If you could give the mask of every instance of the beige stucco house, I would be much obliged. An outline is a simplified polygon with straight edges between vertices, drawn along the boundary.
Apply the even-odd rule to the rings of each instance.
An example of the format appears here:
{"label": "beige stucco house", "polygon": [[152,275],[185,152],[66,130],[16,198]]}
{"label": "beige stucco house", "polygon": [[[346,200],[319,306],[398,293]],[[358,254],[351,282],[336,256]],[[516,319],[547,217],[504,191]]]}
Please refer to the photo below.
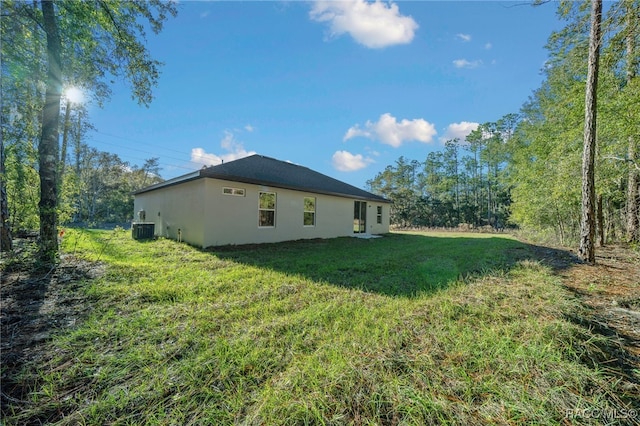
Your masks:
{"label": "beige stucco house", "polygon": [[155,235],[181,240],[200,247],[276,242],[301,239],[330,238],[360,234],[383,234],[389,232],[389,200],[301,166],[259,155],[253,155],[248,157],[199,170],[140,190],[135,193],[134,209],[136,221],[153,223]]}

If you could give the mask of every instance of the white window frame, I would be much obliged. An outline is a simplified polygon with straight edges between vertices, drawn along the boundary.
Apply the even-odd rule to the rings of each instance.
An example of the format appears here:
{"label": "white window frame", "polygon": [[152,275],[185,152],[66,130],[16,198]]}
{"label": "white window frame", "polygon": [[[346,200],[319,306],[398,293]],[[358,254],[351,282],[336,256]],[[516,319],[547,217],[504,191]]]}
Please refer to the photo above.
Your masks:
{"label": "white window frame", "polygon": [[[316,225],[316,211],[317,197],[304,197],[303,200],[303,226],[306,227],[315,227]],[[306,224],[305,221],[306,215],[309,213],[313,214],[313,223],[311,224]],[[313,210],[307,210],[307,205],[306,200],[308,199],[312,199],[313,201]]]}
{"label": "white window frame", "polygon": [[[277,195],[275,192],[261,191],[260,190],[258,200],[258,228],[276,228],[276,221],[277,199]],[[264,208],[261,206],[262,196],[264,194],[272,194],[274,198],[273,204],[273,208]],[[273,225],[262,225],[261,220],[261,211],[269,212],[273,212]]]}
{"label": "white window frame", "polygon": [[223,195],[236,196],[242,197],[246,196],[246,192],[244,188],[223,187]]}

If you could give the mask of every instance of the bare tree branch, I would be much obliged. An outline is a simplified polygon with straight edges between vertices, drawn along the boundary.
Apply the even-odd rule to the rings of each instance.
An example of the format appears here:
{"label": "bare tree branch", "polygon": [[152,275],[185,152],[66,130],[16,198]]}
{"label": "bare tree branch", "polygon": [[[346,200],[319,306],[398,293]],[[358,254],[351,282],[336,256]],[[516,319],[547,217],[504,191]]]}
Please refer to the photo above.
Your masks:
{"label": "bare tree branch", "polygon": [[630,163],[636,170],[640,171],[640,163],[632,159],[610,155],[607,155],[602,157],[602,159],[606,159],[620,161],[628,163]]}

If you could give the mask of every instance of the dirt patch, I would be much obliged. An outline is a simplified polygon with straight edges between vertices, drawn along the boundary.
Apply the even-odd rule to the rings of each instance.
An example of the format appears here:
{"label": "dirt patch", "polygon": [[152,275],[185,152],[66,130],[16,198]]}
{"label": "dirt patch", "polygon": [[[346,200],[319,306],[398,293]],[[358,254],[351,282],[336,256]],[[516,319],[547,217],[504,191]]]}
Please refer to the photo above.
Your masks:
{"label": "dirt patch", "polygon": [[571,318],[599,334],[608,338],[606,347],[601,347],[601,352],[592,359],[585,361],[614,375],[624,381],[623,387],[636,396],[640,407],[640,253],[621,245],[612,245],[596,249],[596,265],[581,263],[571,251],[536,246],[537,257],[554,269],[566,287],[579,297],[587,308],[588,315]]}
{"label": "dirt patch", "polygon": [[610,246],[597,249],[596,265],[578,264],[559,273],[565,285],[580,296],[586,305],[592,308],[593,317],[601,323],[607,326],[623,346],[636,357],[640,357],[640,256],[625,248],[618,246]]}

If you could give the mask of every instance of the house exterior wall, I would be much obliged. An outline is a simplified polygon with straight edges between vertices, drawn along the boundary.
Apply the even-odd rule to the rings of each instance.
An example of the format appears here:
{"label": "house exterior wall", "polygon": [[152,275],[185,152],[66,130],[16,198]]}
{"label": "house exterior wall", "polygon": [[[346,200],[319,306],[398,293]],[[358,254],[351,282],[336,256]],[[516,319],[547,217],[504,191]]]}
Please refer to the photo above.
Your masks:
{"label": "house exterior wall", "polygon": [[[136,215],[140,209],[146,210],[146,221],[155,223],[156,235],[177,239],[177,230],[182,229],[182,241],[201,247],[279,242],[298,239],[329,238],[353,235],[354,209],[354,199],[238,182],[207,178],[203,178],[136,195],[134,205]],[[389,232],[389,203],[367,201],[367,233],[380,234]],[[261,192],[276,193],[275,227],[259,227],[259,196]],[[315,226],[304,226],[304,197],[315,197]],[[377,224],[377,211],[379,205],[382,211],[382,224]]]}
{"label": "house exterior wall", "polygon": [[[212,179],[206,179],[206,194],[205,247],[233,244],[263,243],[316,238],[330,238],[353,235],[353,219],[354,199],[265,186]],[[368,232],[380,234],[389,232],[389,205],[385,203],[368,202],[367,226]],[[258,223],[259,192],[270,192],[276,194],[275,227],[260,227]],[[315,226],[304,226],[304,197],[315,197]],[[244,196],[228,195],[223,193],[223,188],[239,189],[244,191]],[[383,224],[377,224],[375,212],[378,205],[382,207],[383,215]]]}
{"label": "house exterior wall", "polygon": [[[372,234],[382,234],[389,233],[390,215],[390,204],[372,201],[367,201],[367,216],[366,223],[367,233]],[[378,216],[377,211],[378,207],[381,207],[381,223],[377,223],[377,218]]]}
{"label": "house exterior wall", "polygon": [[146,218],[144,222],[155,223],[155,235],[178,240],[178,230],[181,230],[181,240],[193,245],[202,247],[204,243],[204,217],[205,179],[199,179],[187,182],[153,191],[137,194],[134,200],[134,215],[136,222],[138,218],[138,212],[144,209]]}

